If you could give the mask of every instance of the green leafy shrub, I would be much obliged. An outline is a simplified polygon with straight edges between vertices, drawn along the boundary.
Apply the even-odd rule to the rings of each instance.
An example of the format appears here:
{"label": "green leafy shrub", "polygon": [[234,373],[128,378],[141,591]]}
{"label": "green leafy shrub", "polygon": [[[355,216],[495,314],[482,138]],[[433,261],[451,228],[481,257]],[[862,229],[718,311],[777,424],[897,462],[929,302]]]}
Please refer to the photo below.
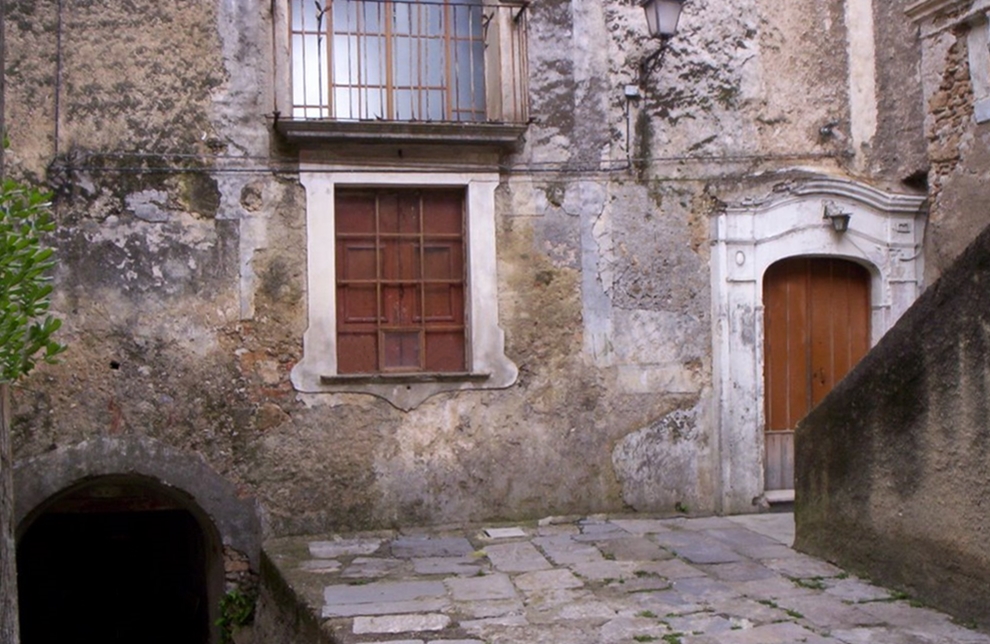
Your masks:
{"label": "green leafy shrub", "polygon": [[235,589],[223,595],[220,601],[220,616],[214,623],[220,628],[222,643],[229,644],[232,640],[233,632],[235,628],[246,626],[253,622],[256,600],[254,594],[247,594]]}
{"label": "green leafy shrub", "polygon": [[30,372],[39,356],[44,362],[54,362],[55,357],[65,348],[51,338],[62,322],[48,313],[53,286],[50,271],[55,265],[54,251],[43,244],[43,236],[55,229],[55,223],[51,215],[49,194],[11,179],[4,179],[0,191],[0,382],[12,382]]}

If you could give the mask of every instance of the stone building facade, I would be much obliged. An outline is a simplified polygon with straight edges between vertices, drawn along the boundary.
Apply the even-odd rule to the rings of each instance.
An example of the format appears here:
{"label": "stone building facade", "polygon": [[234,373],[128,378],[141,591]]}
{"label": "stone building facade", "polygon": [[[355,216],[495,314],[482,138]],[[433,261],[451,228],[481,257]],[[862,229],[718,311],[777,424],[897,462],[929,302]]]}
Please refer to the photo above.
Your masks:
{"label": "stone building facade", "polygon": [[[55,309],[64,318],[62,363],[40,370],[14,392],[20,532],[52,505],[105,476],[135,476],[178,492],[235,562],[241,552],[255,569],[262,536],[605,511],[726,513],[758,511],[766,502],[764,275],[771,266],[790,257],[834,258],[862,266],[868,276],[868,335],[874,343],[913,301],[971,223],[952,220],[943,185],[976,179],[954,175],[950,158],[935,157],[933,222],[926,236],[926,147],[917,28],[904,14],[908,2],[727,0],[717,3],[688,2],[661,66],[641,76],[639,63],[656,49],[639,6],[629,1],[556,0],[482,5],[468,37],[451,30],[443,47],[481,46],[471,83],[485,96],[471,117],[357,107],[375,81],[355,75],[349,94],[330,94],[330,80],[295,70],[300,60],[359,33],[323,31],[335,16],[330,5],[213,0],[109,4],[74,0],[18,0],[7,3],[6,122],[11,138],[8,172],[51,186],[59,222]],[[463,205],[463,278],[444,282],[461,335],[452,367],[439,374],[421,366],[394,373],[348,373],[340,354],[343,305],[342,199],[445,192],[458,195]],[[928,118],[929,141],[966,115],[953,106],[952,116]],[[838,234],[823,213],[850,213],[849,231]],[[950,29],[937,38],[961,57],[960,41]],[[972,90],[944,75],[946,95]],[[355,3],[396,13],[393,3]],[[328,111],[353,99],[349,113]]]}

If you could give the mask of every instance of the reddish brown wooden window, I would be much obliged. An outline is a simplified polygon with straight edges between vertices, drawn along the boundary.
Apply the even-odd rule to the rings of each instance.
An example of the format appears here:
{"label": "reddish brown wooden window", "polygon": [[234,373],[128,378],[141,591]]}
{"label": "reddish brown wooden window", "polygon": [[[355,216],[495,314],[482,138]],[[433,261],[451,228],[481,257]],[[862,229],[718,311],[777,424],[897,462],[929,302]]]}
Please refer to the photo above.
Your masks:
{"label": "reddish brown wooden window", "polygon": [[422,372],[466,372],[465,330],[464,191],[459,189],[408,189],[392,190],[338,189],[335,196],[337,337],[338,374],[360,374]]}

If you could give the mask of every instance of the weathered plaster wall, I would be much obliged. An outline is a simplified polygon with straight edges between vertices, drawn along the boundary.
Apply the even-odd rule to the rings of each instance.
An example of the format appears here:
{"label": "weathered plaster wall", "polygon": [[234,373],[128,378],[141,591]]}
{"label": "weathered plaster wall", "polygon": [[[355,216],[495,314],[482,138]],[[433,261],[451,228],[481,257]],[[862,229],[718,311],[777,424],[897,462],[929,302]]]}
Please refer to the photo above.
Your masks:
{"label": "weathered plaster wall", "polygon": [[67,449],[95,437],[143,437],[199,457],[247,496],[257,497],[268,533],[320,531],[400,523],[444,522],[625,509],[719,511],[720,459],[713,409],[710,219],[723,207],[810,173],[851,174],[845,17],[841,3],[735,0],[715,7],[691,2],[662,68],[644,80],[640,99],[626,99],[640,60],[653,50],[640,8],[620,1],[547,0],[528,7],[532,124],[519,151],[504,160],[496,212],[499,302],[508,355],[520,368],[519,380],[508,390],[437,395],[408,413],[368,395],[296,394],[289,381],[306,323],[305,199],[290,151],[272,137],[272,20],[269,3],[205,0],[108,5],[79,0],[46,0],[9,2],[8,108],[14,170],[57,188],[59,266],[55,306],[66,322],[61,339],[70,346],[61,365],[44,369],[17,391],[16,448],[20,460]]}
{"label": "weathered plaster wall", "polygon": [[985,546],[990,524],[986,510],[986,491],[990,482],[990,434],[987,423],[990,394],[990,289],[990,231],[989,227],[916,303],[878,345],[798,427],[796,439],[796,499],[797,547],[882,583],[901,588],[919,600],[985,626],[989,625],[990,554]]}
{"label": "weathered plaster wall", "polygon": [[869,159],[869,176],[881,187],[893,190],[917,189],[923,191],[929,165],[924,128],[924,95],[921,83],[921,45],[917,25],[904,13],[913,0],[890,0],[873,3],[876,50],[876,96],[878,115],[876,134],[871,143]]}
{"label": "weathered plaster wall", "polygon": [[[71,2],[62,15],[62,62],[57,151],[53,107],[31,122],[11,118],[14,154],[22,173],[48,178],[58,190],[60,265],[56,307],[66,320],[62,338],[70,347],[61,365],[45,370],[18,394],[17,454],[24,459],[100,436],[144,436],[204,457],[213,468],[259,499],[270,531],[294,531],[622,508],[626,503],[673,512],[675,503],[710,512],[713,480],[702,422],[681,418],[703,418],[707,315],[703,233],[692,234],[669,221],[656,239],[673,238],[664,260],[643,240],[658,197],[635,185],[563,180],[507,182],[499,224],[505,328],[522,376],[514,388],[501,392],[437,396],[409,414],[365,396],[296,396],[287,373],[299,356],[305,309],[304,213],[302,191],[291,173],[270,172],[267,128],[270,18],[263,9],[247,13],[234,2],[111,8]],[[598,369],[584,351],[583,314],[587,308],[581,284],[597,221],[614,217],[621,223],[616,254],[627,257],[615,296],[634,329],[620,333],[612,349],[624,364],[659,364],[650,383],[638,372]],[[19,4],[25,28],[10,30],[19,43],[34,37],[54,51],[59,19],[53,2]],[[30,105],[29,90],[51,97],[57,65],[53,55],[13,88],[12,105]],[[678,466],[643,468],[646,456],[613,457],[631,451],[659,452],[668,439],[682,443]],[[588,113],[566,131],[590,150],[600,117]],[[616,449],[625,436],[647,429],[651,440]],[[544,112],[565,119],[580,96]],[[35,61],[18,46],[14,70]],[[646,360],[640,355],[659,338],[662,351]],[[654,278],[663,263],[672,265],[670,281]],[[649,323],[651,317],[677,333],[669,337]],[[662,429],[670,412],[678,419],[676,431]],[[661,480],[664,494],[644,491]],[[93,36],[113,28],[115,40]],[[687,274],[695,283],[676,288]]]}
{"label": "weathered plaster wall", "polygon": [[[947,14],[942,13],[920,21],[923,54],[922,69],[926,113],[925,130],[931,167],[929,178],[931,202],[928,239],[925,254],[929,284],[936,279],[990,221],[990,215],[985,206],[990,194],[990,155],[987,151],[990,140],[990,122],[978,123],[974,113],[974,105],[981,98],[974,91],[974,78],[985,87],[988,67],[986,45],[971,50],[970,39],[987,30],[986,7],[977,12],[978,2],[974,2],[972,13],[966,4]],[[979,64],[978,68],[970,69],[973,61]]]}

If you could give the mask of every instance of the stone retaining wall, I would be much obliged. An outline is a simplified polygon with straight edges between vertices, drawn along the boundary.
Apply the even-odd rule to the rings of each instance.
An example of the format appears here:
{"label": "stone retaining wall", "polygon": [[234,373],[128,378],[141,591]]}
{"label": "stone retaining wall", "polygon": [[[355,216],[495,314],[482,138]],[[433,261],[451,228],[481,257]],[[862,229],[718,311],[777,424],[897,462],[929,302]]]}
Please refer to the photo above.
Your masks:
{"label": "stone retaining wall", "polygon": [[837,563],[881,583],[896,586],[921,601],[985,626],[990,626],[990,553],[986,546],[990,525],[986,496],[990,480],[990,230],[986,229],[936,284],[932,285],[881,342],[798,427],[796,438],[796,548]]}

